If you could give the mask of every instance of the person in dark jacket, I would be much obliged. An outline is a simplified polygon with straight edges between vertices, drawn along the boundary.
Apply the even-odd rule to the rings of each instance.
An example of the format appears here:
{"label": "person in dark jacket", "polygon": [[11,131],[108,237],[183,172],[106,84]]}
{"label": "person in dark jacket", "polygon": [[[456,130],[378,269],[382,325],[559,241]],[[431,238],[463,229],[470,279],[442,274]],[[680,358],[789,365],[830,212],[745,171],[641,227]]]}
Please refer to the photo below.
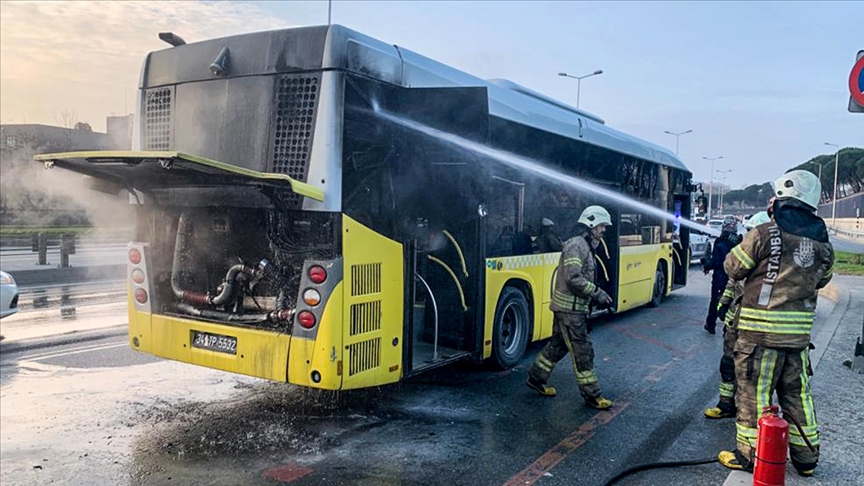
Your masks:
{"label": "person in dark jacket", "polygon": [[547,218],[543,218],[540,232],[537,239],[538,253],[549,253],[562,251],[563,243],[556,233],[554,227],[554,222]]}
{"label": "person in dark jacket", "polygon": [[720,298],[728,282],[728,276],[724,269],[724,262],[728,254],[737,243],[736,223],[734,221],[729,223],[724,224],[720,235],[715,242],[711,258],[703,265],[703,272],[706,274],[713,270],[712,280],[711,295],[708,312],[704,329],[711,334],[716,334],[717,309]]}

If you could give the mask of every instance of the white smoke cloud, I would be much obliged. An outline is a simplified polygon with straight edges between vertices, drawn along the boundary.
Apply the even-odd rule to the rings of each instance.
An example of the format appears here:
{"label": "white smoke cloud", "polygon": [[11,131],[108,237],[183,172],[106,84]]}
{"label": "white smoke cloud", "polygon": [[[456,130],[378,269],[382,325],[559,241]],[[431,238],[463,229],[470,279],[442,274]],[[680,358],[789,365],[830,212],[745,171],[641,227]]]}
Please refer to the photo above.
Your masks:
{"label": "white smoke cloud", "polygon": [[251,4],[236,2],[14,2],[1,1],[0,6],[0,116],[1,123],[39,123],[56,125],[61,110],[74,110],[81,120],[89,122],[96,131],[105,131],[105,116],[113,114],[120,115],[133,111],[136,89],[145,53],[170,47],[158,39],[158,32],[172,31],[189,42],[256,31],[292,27],[289,23]]}

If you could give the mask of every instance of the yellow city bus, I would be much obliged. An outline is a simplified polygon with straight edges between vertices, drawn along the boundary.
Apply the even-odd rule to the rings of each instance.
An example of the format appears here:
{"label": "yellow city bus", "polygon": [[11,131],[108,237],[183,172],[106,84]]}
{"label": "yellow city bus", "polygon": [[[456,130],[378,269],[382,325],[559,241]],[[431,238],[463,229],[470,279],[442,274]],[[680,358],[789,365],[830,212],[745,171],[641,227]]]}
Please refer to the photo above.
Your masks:
{"label": "yellow city bus", "polygon": [[582,208],[601,203],[612,213],[614,223],[598,251],[598,284],[614,298],[617,312],[660,301],[675,288],[685,285],[689,262],[687,229],[619,203],[500,163],[494,158],[391,121],[399,116],[587,181],[672,214],[690,215],[691,173],[672,152],[612,129],[599,118],[508,81],[480,79],[396,46],[335,25],[270,31],[186,44],[173,38],[173,47],[148,54],[141,74],[133,151],[50,154],[36,157],[44,164],[85,174],[100,191],[128,190],[137,212],[136,235],[128,250],[129,343],[137,351],[191,364],[310,387],[337,390],[383,385],[456,360],[491,361],[504,368],[518,364],[528,343],[551,336],[550,294],[560,252],[539,253],[536,237],[544,218],[552,221],[562,241],[571,236]]}

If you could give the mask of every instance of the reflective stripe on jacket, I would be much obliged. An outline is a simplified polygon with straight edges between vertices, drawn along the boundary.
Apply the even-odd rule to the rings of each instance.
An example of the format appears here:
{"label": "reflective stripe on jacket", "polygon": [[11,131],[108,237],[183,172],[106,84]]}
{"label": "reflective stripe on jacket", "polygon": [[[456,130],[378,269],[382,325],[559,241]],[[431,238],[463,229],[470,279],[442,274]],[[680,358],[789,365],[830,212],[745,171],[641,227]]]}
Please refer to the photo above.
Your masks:
{"label": "reflective stripe on jacket", "polygon": [[550,309],[554,312],[565,312],[588,313],[590,302],[597,288],[594,283],[596,266],[591,248],[583,233],[567,240],[564,244],[551,297]]}
{"label": "reflective stripe on jacket", "polygon": [[737,327],[741,336],[747,334],[747,339],[761,345],[788,348],[803,348],[809,344],[817,296],[817,290],[825,286],[832,277],[834,256],[831,244],[796,235],[784,231],[774,222],[761,225],[747,233],[742,242],[732,250],[726,259],[724,266],[730,278],[735,280],[744,279],[744,291]]}

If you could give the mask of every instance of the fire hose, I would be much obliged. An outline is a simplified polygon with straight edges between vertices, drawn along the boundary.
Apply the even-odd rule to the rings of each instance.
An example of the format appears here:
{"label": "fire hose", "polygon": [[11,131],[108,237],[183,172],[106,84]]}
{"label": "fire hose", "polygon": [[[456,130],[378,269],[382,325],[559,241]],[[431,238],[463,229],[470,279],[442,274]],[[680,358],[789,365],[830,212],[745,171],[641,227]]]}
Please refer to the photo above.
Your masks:
{"label": "fire hose", "polygon": [[[692,466],[708,464],[719,461],[716,456],[711,458],[683,461],[657,462],[634,466],[619,473],[606,482],[603,486],[611,486],[625,477],[638,472],[654,469],[663,468]],[[808,448],[814,453],[819,454],[817,450],[808,439],[802,427],[796,418],[788,412],[783,411],[784,417],[789,419],[795,425]]]}

